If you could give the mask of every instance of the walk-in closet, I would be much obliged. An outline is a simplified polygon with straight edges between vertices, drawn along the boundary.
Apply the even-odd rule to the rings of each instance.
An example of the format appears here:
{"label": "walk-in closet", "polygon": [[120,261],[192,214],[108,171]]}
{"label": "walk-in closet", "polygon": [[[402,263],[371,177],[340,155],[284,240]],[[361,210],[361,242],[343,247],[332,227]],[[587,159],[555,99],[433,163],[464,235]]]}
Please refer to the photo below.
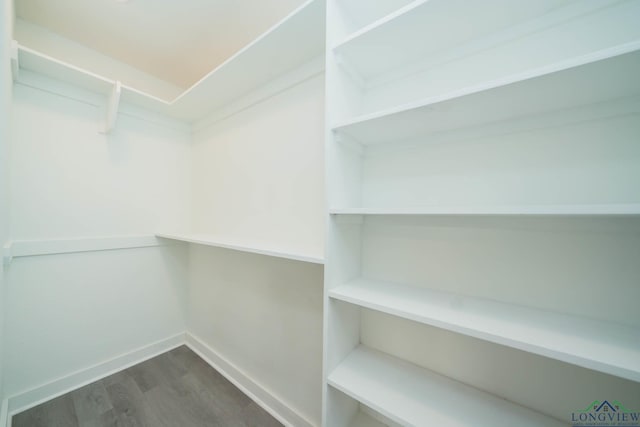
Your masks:
{"label": "walk-in closet", "polygon": [[46,426],[443,427],[640,426],[640,0],[186,0],[177,2],[142,0],[2,0],[0,123],[0,427]]}

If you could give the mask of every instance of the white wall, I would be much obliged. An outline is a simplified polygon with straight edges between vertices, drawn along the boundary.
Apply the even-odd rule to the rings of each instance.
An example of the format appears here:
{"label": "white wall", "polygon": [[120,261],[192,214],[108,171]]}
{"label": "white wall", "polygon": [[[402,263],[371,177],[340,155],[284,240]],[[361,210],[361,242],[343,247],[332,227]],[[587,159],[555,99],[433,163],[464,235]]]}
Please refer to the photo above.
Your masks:
{"label": "white wall", "polygon": [[[9,230],[9,149],[11,118],[12,78],[10,60],[10,43],[13,24],[13,1],[3,0],[0,3],[0,22],[3,30],[0,36],[0,85],[1,89],[0,104],[0,246],[3,246],[8,237]],[[5,289],[6,283],[4,271],[4,265],[0,262],[0,403],[4,398],[4,355],[6,347],[4,338],[5,312]],[[0,413],[0,425],[2,422],[3,413]]]}
{"label": "white wall", "polygon": [[[193,231],[205,233],[323,256],[323,139],[324,79],[322,75],[308,80],[196,133],[193,148]],[[320,425],[322,354],[322,298],[323,268],[319,265],[192,245],[190,252],[190,284],[188,300],[188,329],[213,350],[314,425]]]}
{"label": "white wall", "polygon": [[59,35],[35,24],[17,18],[13,37],[22,45],[81,68],[114,80],[119,80],[124,84],[154,95],[167,100],[172,100],[185,90],[159,78],[144,72],[125,63],[121,62]]}
{"label": "white wall", "polygon": [[[120,114],[114,132],[109,135],[100,134],[103,124],[103,97],[86,94],[63,84],[51,82],[46,88],[64,94],[59,96],[21,85],[16,86],[14,92],[14,127],[12,161],[12,239],[62,238],[152,233],[165,228],[172,228],[189,220],[189,167],[190,134],[188,127],[167,120],[165,125],[157,125]],[[71,96],[84,101],[75,101]]]}
{"label": "white wall", "polygon": [[322,354],[322,321],[323,269],[321,265],[215,248],[191,245],[189,261],[190,284],[188,298],[188,331],[290,408],[314,425],[320,425]]}
{"label": "white wall", "polygon": [[[119,115],[115,132],[107,136],[100,134],[104,99],[61,84],[39,80],[47,91],[21,85],[14,86],[11,185],[12,240],[150,234],[163,227],[171,228],[189,219],[189,165],[190,135],[188,128],[168,120],[160,123]],[[187,253],[181,246],[159,247],[15,258],[8,271],[7,314],[6,393],[13,395],[184,331],[185,325],[184,311]]]}
{"label": "white wall", "polygon": [[194,231],[254,242],[261,242],[321,256],[323,252],[324,201],[323,178],[323,140],[324,78],[321,74],[196,133],[193,148],[193,185],[194,197],[192,226]]}

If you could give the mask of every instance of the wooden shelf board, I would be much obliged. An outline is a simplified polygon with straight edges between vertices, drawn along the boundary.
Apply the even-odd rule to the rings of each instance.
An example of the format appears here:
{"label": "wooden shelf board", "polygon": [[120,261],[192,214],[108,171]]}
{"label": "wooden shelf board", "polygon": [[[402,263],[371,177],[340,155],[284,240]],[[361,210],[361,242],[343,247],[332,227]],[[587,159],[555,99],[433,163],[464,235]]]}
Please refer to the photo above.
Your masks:
{"label": "wooden shelf board", "polygon": [[[324,0],[309,0],[257,39],[217,67],[174,100],[167,100],[125,85],[122,86],[121,100],[177,119],[192,122],[204,117],[209,113],[288,72],[310,61],[324,52],[325,28]],[[100,93],[109,94],[115,81],[74,66],[23,46],[19,46],[19,61],[20,67]]]}
{"label": "wooden shelf board", "polygon": [[358,279],[344,285],[331,289],[328,295],[332,298],[495,343],[511,347],[635,381],[640,381],[640,328],[540,310],[479,298],[463,296],[419,287],[388,283],[364,279]]}
{"label": "wooden shelf board", "polygon": [[304,254],[275,247],[268,247],[262,244],[255,244],[247,242],[242,242],[225,238],[221,238],[216,236],[197,234],[170,234],[162,233],[156,235],[156,237],[181,241],[191,243],[222,248],[282,258],[318,264],[324,264],[324,259],[320,256],[309,254]]}
{"label": "wooden shelf board", "polygon": [[635,204],[602,204],[580,205],[533,205],[491,206],[431,206],[400,208],[336,208],[328,210],[330,214],[341,215],[417,215],[470,216],[627,216],[640,215],[640,203]]}
{"label": "wooden shelf board", "polygon": [[556,420],[458,382],[449,378],[363,346],[359,346],[349,354],[329,376],[327,381],[330,385],[401,425],[425,425],[458,427],[464,425],[483,427],[494,427],[498,425],[508,425],[524,427],[552,426],[557,427],[567,425]]}
{"label": "wooden shelf board", "polygon": [[[383,17],[350,35],[334,47],[334,52],[342,56],[364,80],[371,80],[389,71],[411,63],[420,58],[451,50],[467,42],[481,38],[512,26],[516,22],[524,22],[552,11],[571,2],[565,1],[545,0],[523,4],[507,0],[491,0],[480,2],[469,2],[465,0],[417,0]],[[465,19],[452,19],[463,9]],[[499,14],[494,12],[500,10]]]}
{"label": "wooden shelf board", "polygon": [[346,135],[365,145],[407,140],[424,137],[441,132],[515,119],[553,111],[559,111],[586,105],[590,105],[638,96],[640,91],[640,41],[607,49],[544,67],[466,88],[447,94],[424,99],[420,101],[357,117],[334,126],[332,131]]}

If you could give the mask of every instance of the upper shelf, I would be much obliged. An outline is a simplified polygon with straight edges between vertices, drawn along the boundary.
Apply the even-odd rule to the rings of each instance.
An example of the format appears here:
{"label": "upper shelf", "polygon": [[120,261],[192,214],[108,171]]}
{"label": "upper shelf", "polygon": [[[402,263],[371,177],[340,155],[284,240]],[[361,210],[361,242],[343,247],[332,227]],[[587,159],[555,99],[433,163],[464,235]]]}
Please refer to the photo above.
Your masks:
{"label": "upper shelf", "polygon": [[360,76],[365,81],[412,62],[419,58],[430,56],[437,52],[448,51],[457,46],[511,26],[516,22],[523,22],[545,14],[572,1],[573,0],[540,0],[529,2],[515,2],[511,0],[490,0],[480,1],[456,0],[417,0],[383,17],[346,37],[343,41],[334,47],[334,52],[342,56]]}
{"label": "upper shelf", "polygon": [[[174,100],[166,100],[124,85],[122,87],[121,100],[182,120],[192,122],[288,72],[312,60],[324,52],[325,34],[325,13],[324,0],[309,0],[265,33],[217,67]],[[19,46],[19,64],[21,68],[43,74],[53,78],[77,85],[90,90],[106,94],[111,92],[115,81],[74,66],[23,46]]]}
{"label": "upper shelf", "polygon": [[216,236],[197,234],[156,234],[156,237],[181,241],[209,246],[217,247],[270,256],[318,264],[324,264],[324,259],[320,256],[312,254],[304,254],[294,251],[277,247],[267,246],[250,242],[233,240],[226,238],[221,238]]}
{"label": "upper shelf", "polygon": [[639,329],[629,326],[556,313],[478,298],[464,296],[418,287],[361,279],[330,289],[329,297],[437,327],[592,369],[635,381],[640,381],[640,360]]}
{"label": "upper shelf", "polygon": [[640,95],[640,42],[633,42],[593,53],[544,67],[466,88],[440,96],[431,97],[420,101],[357,117],[334,126],[333,130],[352,138],[363,144],[376,144],[413,139],[451,130],[502,122],[528,116],[633,97]]}
{"label": "upper shelf", "polygon": [[328,210],[330,214],[343,215],[434,215],[484,216],[633,216],[640,215],[640,204],[595,204],[591,205],[525,205],[503,206],[433,206],[398,208],[336,208]]}

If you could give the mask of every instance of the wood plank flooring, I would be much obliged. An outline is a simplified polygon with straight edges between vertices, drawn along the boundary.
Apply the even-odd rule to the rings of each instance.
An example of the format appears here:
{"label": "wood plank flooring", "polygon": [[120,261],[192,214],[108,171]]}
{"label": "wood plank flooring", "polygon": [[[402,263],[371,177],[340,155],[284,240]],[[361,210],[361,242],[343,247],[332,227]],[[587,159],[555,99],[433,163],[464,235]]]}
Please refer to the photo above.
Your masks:
{"label": "wood plank flooring", "polygon": [[275,427],[281,424],[189,349],[185,345],[173,350],[13,416],[12,427],[188,427],[213,426],[250,427]]}

